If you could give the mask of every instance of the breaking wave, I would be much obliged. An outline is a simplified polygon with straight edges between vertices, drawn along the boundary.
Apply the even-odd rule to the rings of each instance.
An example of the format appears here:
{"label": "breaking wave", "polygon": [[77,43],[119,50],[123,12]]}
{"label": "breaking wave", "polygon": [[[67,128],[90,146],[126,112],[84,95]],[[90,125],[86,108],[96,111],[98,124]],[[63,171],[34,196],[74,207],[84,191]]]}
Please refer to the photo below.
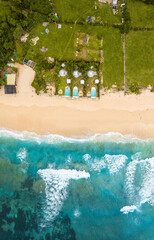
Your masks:
{"label": "breaking wave", "polygon": [[[41,226],[43,227],[47,224],[52,222],[59,213],[63,205],[64,201],[67,197],[68,195],[67,188],[69,184],[69,180],[71,179],[78,180],[84,178],[86,179],[90,177],[90,174],[84,171],[71,170],[59,169],[61,170],[49,169],[44,169],[42,170],[38,170],[38,174],[41,176],[45,183],[46,187],[45,186],[46,199],[46,203],[43,208],[45,218],[42,222]],[[78,213],[76,213],[77,217]]]}
{"label": "breaking wave", "polygon": [[125,206],[119,210],[122,212],[124,213],[122,214],[127,214],[131,212],[133,212],[138,209],[137,208],[135,205],[130,205],[132,206]]}
{"label": "breaking wave", "polygon": [[83,157],[83,158],[90,167],[91,172],[92,171],[96,171],[101,172],[101,171],[103,168],[107,168],[111,174],[114,174],[120,170],[124,165],[127,159],[128,159],[127,156],[123,155],[112,155],[106,154],[100,159],[96,157],[97,158],[92,159],[90,155],[89,154],[85,154]]}

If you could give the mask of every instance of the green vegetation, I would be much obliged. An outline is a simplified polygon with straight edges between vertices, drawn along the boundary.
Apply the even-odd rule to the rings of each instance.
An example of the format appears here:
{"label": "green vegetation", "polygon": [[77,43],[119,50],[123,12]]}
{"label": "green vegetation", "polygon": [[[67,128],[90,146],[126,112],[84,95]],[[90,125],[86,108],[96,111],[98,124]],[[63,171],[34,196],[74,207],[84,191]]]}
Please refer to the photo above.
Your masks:
{"label": "green vegetation", "polygon": [[[154,25],[154,5],[147,4],[143,3],[147,1],[131,0],[127,0],[127,7],[130,14],[130,15],[132,22],[132,27],[135,28],[135,27],[140,28],[152,28]],[[152,2],[154,0],[150,1]]]}
{"label": "green vegetation", "polygon": [[105,29],[103,36],[103,52],[104,62],[102,67],[103,75],[103,84],[104,86],[109,88],[113,86],[111,85],[116,85],[119,87],[123,87],[124,83],[123,82],[124,73],[123,66],[123,57],[122,40],[122,36],[118,30],[110,28],[111,29]]}
{"label": "green vegetation", "polygon": [[51,13],[50,12],[52,9],[50,2],[47,0],[43,1],[43,2],[39,0],[31,1],[23,0],[25,1],[17,0],[11,0],[3,1],[5,0],[0,0],[0,7],[1,5],[0,14],[0,67],[3,67],[9,61],[12,56],[14,51],[15,51],[15,47],[14,40],[19,39],[20,39],[21,35],[26,31],[29,31],[33,25],[37,22],[41,22],[47,20],[48,20],[48,15],[43,15],[39,12]]}
{"label": "green vegetation", "polygon": [[[85,97],[93,85],[96,87],[94,83],[95,78],[88,78],[86,73],[91,66],[94,66],[97,70],[100,83],[97,89],[97,95],[99,95],[99,89],[103,83],[103,87],[110,88],[114,85],[119,89],[123,89],[124,84],[123,43],[123,34],[126,33],[126,65],[128,86],[132,92],[137,92],[139,87],[146,87],[149,83],[154,87],[153,78],[153,65],[152,58],[153,36],[152,28],[154,25],[154,7],[151,0],[127,0],[125,6],[121,7],[122,2],[120,0],[116,10],[111,7],[108,3],[102,3],[97,0],[80,0],[76,1],[68,0],[54,0],[52,3],[48,0],[0,0],[0,76],[0,85],[6,85],[5,71],[7,64],[12,58],[17,62],[21,62],[24,58],[32,60],[36,62],[36,77],[32,84],[38,94],[42,89],[46,94],[49,85],[56,89],[56,94],[60,89],[64,91],[67,84],[65,79],[70,78],[72,81],[70,85],[71,93],[74,86],[76,86],[83,91]],[[66,62],[66,68],[69,73],[67,77],[59,77],[59,72],[62,61]],[[84,74],[76,80],[73,76],[72,73],[76,68]],[[28,32],[29,34],[26,42],[21,42],[21,36]],[[81,86],[80,82],[84,77],[85,85]],[[50,58],[54,58],[55,62],[51,64]],[[43,22],[48,22],[47,26],[42,26]],[[38,38],[36,45],[33,39]],[[45,31],[47,27],[49,31],[48,35]],[[63,27],[58,29],[58,23]],[[146,29],[150,31],[144,31]]]}
{"label": "green vegetation", "polygon": [[130,86],[134,83],[136,83],[140,86],[147,87],[150,83],[150,85],[154,86],[154,67],[153,69],[154,64],[152,52],[154,40],[154,32],[152,31],[136,31],[138,32],[131,31],[126,37],[126,69],[128,86]]}
{"label": "green vegetation", "polygon": [[121,26],[120,25],[121,33],[126,33],[126,34],[130,31],[131,27],[131,23],[130,12],[129,14],[126,4],[123,8],[122,16],[123,20],[123,22]]}
{"label": "green vegetation", "polygon": [[[93,17],[93,23],[96,22],[101,22],[105,24],[107,23],[110,24],[119,23],[120,21],[120,17],[117,15],[114,16],[111,8],[110,5],[98,2],[99,1],[89,0],[80,0],[76,1],[68,0],[62,1],[64,0],[54,0],[54,11],[55,11],[60,14],[61,20],[65,22],[75,23],[75,21],[76,21],[83,24],[83,22],[85,23],[88,18],[88,16]],[[92,20],[91,18],[91,22],[92,24]],[[96,7],[95,5],[96,2]]]}

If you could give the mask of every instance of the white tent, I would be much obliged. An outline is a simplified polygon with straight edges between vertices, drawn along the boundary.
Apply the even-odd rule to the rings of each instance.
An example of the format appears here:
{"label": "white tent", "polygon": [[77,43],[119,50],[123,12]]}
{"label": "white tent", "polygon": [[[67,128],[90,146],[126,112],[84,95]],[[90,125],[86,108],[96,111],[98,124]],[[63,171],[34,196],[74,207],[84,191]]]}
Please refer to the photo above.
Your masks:
{"label": "white tent", "polygon": [[87,74],[89,78],[90,77],[93,77],[97,75],[97,72],[93,71],[94,70],[89,70]]}
{"label": "white tent", "polygon": [[65,67],[65,63],[62,63],[61,67]]}
{"label": "white tent", "polygon": [[99,80],[97,78],[95,81],[95,84],[98,84],[99,82]]}
{"label": "white tent", "polygon": [[76,79],[77,78],[82,75],[81,74],[79,71],[75,70],[73,73],[73,75]]}
{"label": "white tent", "polygon": [[66,71],[62,69],[59,71],[59,76],[64,77],[67,75],[67,71]]}

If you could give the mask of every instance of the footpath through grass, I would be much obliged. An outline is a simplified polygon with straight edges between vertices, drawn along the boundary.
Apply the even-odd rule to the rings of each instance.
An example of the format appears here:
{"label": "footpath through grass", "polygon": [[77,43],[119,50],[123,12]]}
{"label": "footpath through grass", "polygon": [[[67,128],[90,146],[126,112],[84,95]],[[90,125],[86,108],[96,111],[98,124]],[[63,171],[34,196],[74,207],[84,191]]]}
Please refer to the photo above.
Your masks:
{"label": "footpath through grass", "polygon": [[154,31],[136,31],[138,32],[131,31],[126,37],[126,68],[127,80],[128,86],[130,86],[134,83],[140,86],[147,87],[150,83],[150,85],[154,86],[154,60],[152,52],[153,52],[154,46]]}

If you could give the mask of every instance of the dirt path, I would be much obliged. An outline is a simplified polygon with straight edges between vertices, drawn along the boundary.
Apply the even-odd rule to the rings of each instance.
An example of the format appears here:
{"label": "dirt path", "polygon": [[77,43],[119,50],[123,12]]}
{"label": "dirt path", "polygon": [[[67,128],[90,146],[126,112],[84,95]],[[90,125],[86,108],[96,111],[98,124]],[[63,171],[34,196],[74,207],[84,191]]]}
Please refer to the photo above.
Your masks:
{"label": "dirt path", "polygon": [[34,88],[32,88],[31,84],[34,79],[35,75],[35,71],[29,67],[25,65],[22,65],[18,63],[15,63],[14,67],[18,68],[17,81],[17,93],[20,94],[24,94],[29,95],[31,96],[35,94],[35,92]]}

